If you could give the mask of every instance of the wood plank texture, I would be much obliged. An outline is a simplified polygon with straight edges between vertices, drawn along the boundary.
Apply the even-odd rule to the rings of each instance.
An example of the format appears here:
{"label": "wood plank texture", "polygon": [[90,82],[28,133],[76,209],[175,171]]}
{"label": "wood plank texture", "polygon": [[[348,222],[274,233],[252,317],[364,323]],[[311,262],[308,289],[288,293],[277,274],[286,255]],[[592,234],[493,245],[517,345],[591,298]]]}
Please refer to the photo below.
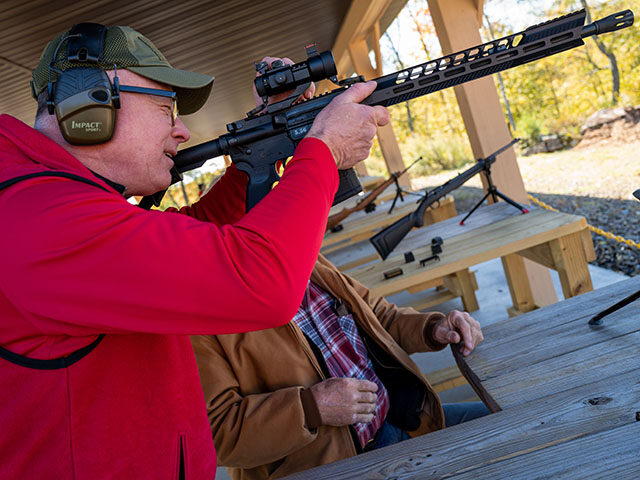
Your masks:
{"label": "wood plank texture", "polygon": [[[402,257],[405,252],[424,246],[427,239],[429,243],[433,237],[439,236],[445,241],[450,238],[467,232],[472,229],[512,216],[520,215],[520,211],[503,202],[479,208],[467,221],[464,226],[458,225],[462,217],[458,216],[412,231],[400,242],[396,248],[385,261],[389,261],[397,256]],[[374,258],[379,258],[372,244],[367,240],[326,254],[327,258],[339,268],[347,270],[346,265],[361,257]]]}
{"label": "wood plank texture", "polygon": [[[407,289],[414,284],[453,273],[494,258],[500,257],[580,231],[586,227],[585,218],[541,210],[534,210],[526,215],[511,216],[494,223],[475,228],[449,239],[444,245],[440,260],[421,268],[418,260],[430,256],[430,244],[413,250],[416,262],[406,265],[402,257],[395,256],[384,261],[349,271],[350,275],[369,287],[378,295],[386,295]],[[382,272],[397,267],[402,267],[404,274],[386,281]],[[427,235],[424,240],[431,239]]]}
{"label": "wood plank texture", "polygon": [[528,365],[536,364],[554,357],[561,352],[569,352],[584,348],[635,332],[640,331],[640,302],[635,302],[606,317],[602,328],[593,328],[587,325],[588,319],[600,311],[636,291],[640,290],[640,277],[636,277],[558,303],[505,321],[492,324],[482,329],[485,339],[465,360],[478,375],[482,382],[499,374],[504,375]]}
{"label": "wood plank texture", "polygon": [[[600,472],[599,467],[591,466],[591,458],[601,459],[615,472],[617,460],[632,472],[638,471],[631,461],[634,457],[637,464],[640,438],[640,423],[634,417],[640,400],[640,384],[634,371],[622,375],[601,379],[570,392],[559,393],[525,405],[520,406],[378,450],[286,477],[288,480],[301,479],[426,479],[462,478],[466,479],[529,478],[566,478],[561,474],[562,464],[560,460],[564,454],[565,468],[575,470],[573,478],[601,478],[590,474],[592,470]],[[595,405],[587,400],[599,397],[612,397],[611,402]],[[619,478],[635,478],[623,475]],[[576,439],[583,442],[575,445]]]}

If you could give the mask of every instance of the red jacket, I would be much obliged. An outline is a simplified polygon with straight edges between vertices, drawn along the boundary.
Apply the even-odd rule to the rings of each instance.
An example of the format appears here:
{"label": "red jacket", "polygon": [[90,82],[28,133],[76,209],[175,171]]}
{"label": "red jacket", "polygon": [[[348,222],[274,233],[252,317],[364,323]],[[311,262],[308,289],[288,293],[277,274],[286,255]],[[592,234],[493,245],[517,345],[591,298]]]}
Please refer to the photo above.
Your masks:
{"label": "red jacket", "polygon": [[177,478],[182,456],[187,479],[214,477],[215,454],[193,353],[187,334],[220,334],[281,326],[291,319],[300,302],[318,254],[331,201],[337,188],[337,173],[331,153],[320,140],[304,139],[278,186],[244,217],[244,176],[233,167],[198,204],[178,212],[145,211],[130,204],[59,145],[9,115],[0,118],[0,182],[33,172],[62,171],[94,181],[105,189],[72,179],[48,176],[24,180],[0,191],[0,271],[0,346],[10,353],[38,360],[64,358],[106,334],[94,350],[71,366],[50,370],[19,365],[0,357],[0,468],[3,478],[154,478]]}

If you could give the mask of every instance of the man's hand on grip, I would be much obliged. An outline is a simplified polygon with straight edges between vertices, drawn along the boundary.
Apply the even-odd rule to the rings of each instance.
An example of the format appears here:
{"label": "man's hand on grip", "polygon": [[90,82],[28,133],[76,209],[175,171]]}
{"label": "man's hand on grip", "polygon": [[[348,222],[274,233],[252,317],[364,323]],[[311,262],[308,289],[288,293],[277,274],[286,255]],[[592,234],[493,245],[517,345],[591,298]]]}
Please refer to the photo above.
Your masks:
{"label": "man's hand on grip", "polygon": [[377,84],[373,81],[364,83],[356,83],[329,103],[317,116],[307,136],[320,139],[328,146],[332,153],[339,169],[348,169],[368,157],[377,127],[386,125],[389,121],[389,113],[385,107],[379,106],[371,107],[359,103],[371,94],[375,89]]}

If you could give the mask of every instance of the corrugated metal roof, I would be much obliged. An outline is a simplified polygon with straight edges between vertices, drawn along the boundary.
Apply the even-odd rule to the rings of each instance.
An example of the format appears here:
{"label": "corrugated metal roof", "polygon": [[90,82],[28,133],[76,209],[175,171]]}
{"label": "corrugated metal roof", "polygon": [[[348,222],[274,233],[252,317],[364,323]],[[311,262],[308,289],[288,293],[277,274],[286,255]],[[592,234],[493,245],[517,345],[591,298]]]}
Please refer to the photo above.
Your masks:
{"label": "corrugated metal roof", "polygon": [[[2,0],[0,7],[0,112],[11,114],[32,125],[36,104],[30,95],[29,84],[32,69],[37,65],[41,52],[49,40],[75,23],[90,21],[110,25],[127,25],[141,32],[155,43],[175,67],[216,75],[212,96],[201,111],[183,119],[192,132],[191,144],[200,143],[224,133],[226,123],[242,118],[253,106],[251,83],[255,74],[253,62],[267,55],[287,56],[296,62],[305,59],[304,46],[315,41],[321,50],[331,49],[350,4],[350,0],[323,0],[319,2],[296,0],[224,0],[220,1],[192,0],[169,2],[153,0],[128,1],[118,0],[45,1]],[[407,0],[394,0],[381,22],[384,30]]]}

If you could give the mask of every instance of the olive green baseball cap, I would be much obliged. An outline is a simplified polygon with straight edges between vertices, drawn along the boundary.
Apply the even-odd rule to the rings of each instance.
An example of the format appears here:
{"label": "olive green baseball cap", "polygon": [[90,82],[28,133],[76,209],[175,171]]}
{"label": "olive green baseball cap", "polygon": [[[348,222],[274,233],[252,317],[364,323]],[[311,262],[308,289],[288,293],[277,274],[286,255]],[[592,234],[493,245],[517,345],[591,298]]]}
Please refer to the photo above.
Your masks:
{"label": "olive green baseball cap", "polygon": [[[177,94],[177,102],[179,113],[185,115],[193,113],[200,109],[207,100],[212,88],[214,77],[207,75],[173,68],[165,57],[150,40],[131,28],[123,26],[109,26],[106,32],[102,59],[97,64],[75,61],[69,61],[66,57],[66,40],[58,50],[55,67],[63,71],[70,68],[94,66],[111,71],[114,67],[126,69],[151,80],[171,86]],[[51,74],[51,80],[56,81],[58,74],[54,71],[50,71],[50,66],[55,50],[59,43],[70,32],[65,32],[60,34],[47,45],[42,54],[38,65],[32,73],[31,89],[34,99],[46,88]]]}

